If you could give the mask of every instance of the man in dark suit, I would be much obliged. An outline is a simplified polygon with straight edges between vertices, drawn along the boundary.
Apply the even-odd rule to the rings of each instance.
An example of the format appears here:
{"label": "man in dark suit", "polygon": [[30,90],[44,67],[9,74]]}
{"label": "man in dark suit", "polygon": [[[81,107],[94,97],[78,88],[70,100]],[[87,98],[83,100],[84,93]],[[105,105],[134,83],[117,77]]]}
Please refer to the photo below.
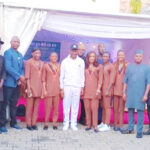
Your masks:
{"label": "man in dark suit", "polygon": [[[82,95],[80,99],[81,107],[81,113],[79,121],[80,124],[85,125],[86,124],[85,121],[85,110]],[[80,42],[78,45],[78,56],[84,60],[85,63],[86,57],[84,55],[86,50],[85,49],[85,45],[84,44]]]}
{"label": "man in dark suit", "polygon": [[[1,115],[2,107],[2,103],[4,99],[3,96],[3,83],[5,78],[5,74],[4,63],[3,56],[0,55],[0,113]],[[0,48],[1,50],[1,45],[5,44],[4,43],[1,39],[0,37]],[[0,119],[1,121],[1,117],[2,117],[0,114]],[[1,130],[0,132],[1,134]]]}
{"label": "man in dark suit", "polygon": [[19,84],[21,84],[25,83],[24,70],[23,56],[21,54],[18,50],[18,49],[20,45],[20,40],[17,36],[13,36],[11,40],[11,48],[5,51],[4,56],[4,62],[6,73],[6,78],[5,78],[3,90],[4,90],[4,100],[2,103],[1,111],[0,116],[1,116],[0,121],[0,128],[1,132],[7,132],[6,125],[7,121],[6,120],[6,108],[9,103],[10,115],[11,120],[10,123],[10,127],[17,129],[21,129],[22,128],[17,125],[16,116],[16,112],[17,110],[16,105],[18,101],[19,95]]}

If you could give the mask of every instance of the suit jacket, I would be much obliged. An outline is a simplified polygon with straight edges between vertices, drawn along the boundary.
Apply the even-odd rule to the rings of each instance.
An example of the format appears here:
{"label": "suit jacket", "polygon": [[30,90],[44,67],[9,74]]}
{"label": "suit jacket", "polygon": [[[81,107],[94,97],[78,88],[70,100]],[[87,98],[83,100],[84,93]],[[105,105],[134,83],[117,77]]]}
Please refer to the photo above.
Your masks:
{"label": "suit jacket", "polygon": [[[5,80],[6,74],[4,66],[4,61],[3,56],[0,55],[0,82],[2,79]],[[3,101],[3,88],[4,87],[0,88],[0,101]]]}
{"label": "suit jacket", "polygon": [[4,84],[4,86],[11,87],[17,87],[18,85],[18,80],[20,77],[20,76],[24,75],[24,66],[23,57],[20,52],[17,51],[12,48],[8,49],[6,52],[5,50],[4,57],[4,61],[6,73],[6,78]]}

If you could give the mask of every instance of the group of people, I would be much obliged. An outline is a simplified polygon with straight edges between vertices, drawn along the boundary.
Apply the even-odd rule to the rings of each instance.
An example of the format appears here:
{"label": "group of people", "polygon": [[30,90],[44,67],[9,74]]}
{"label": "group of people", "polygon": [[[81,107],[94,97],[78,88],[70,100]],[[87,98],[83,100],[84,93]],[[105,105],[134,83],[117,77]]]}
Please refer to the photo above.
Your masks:
{"label": "group of people", "polygon": [[[135,50],[134,63],[129,64],[126,60],[124,51],[120,49],[117,53],[117,60],[113,62],[110,54],[106,49],[104,44],[98,44],[98,56],[95,51],[90,51],[85,57],[85,45],[82,43],[70,45],[70,54],[61,62],[61,66],[58,62],[58,56],[56,52],[52,52],[49,57],[49,62],[44,62],[40,60],[41,52],[40,48],[35,48],[32,52],[32,57],[24,63],[24,61],[22,56],[18,49],[20,45],[20,39],[14,35],[11,40],[11,48],[5,51],[4,57],[0,56],[0,132],[7,132],[6,125],[7,121],[6,116],[6,108],[9,104],[10,112],[10,127],[17,129],[23,129],[17,124],[16,117],[16,107],[19,96],[19,86],[23,85],[26,90],[27,105],[26,103],[26,125],[28,130],[38,130],[37,123],[38,109],[41,98],[44,98],[45,102],[45,120],[43,129],[46,130],[48,129],[50,111],[53,107],[53,129],[57,131],[58,110],[60,97],[63,99],[63,113],[64,115],[63,130],[68,130],[70,126],[71,129],[76,131],[78,130],[77,123],[77,118],[80,100],[81,102],[81,122],[86,124],[85,130],[88,131],[92,129],[96,132],[110,131],[110,123],[112,106],[114,113],[114,131],[119,131],[123,134],[132,134],[134,131],[134,113],[136,108],[138,116],[137,127],[137,131],[136,138],[142,138],[143,132],[143,122],[145,103],[147,100],[149,121],[150,119],[150,107],[148,95],[150,88],[150,69],[147,65],[142,63],[143,55],[143,50]],[[123,129],[124,113],[125,106],[128,108],[129,124],[127,129]],[[98,126],[98,112],[100,106],[102,109],[102,121]],[[144,134],[146,135],[150,135],[150,123],[149,128]],[[5,43],[0,40],[0,46]],[[85,110],[85,116],[83,115]]]}

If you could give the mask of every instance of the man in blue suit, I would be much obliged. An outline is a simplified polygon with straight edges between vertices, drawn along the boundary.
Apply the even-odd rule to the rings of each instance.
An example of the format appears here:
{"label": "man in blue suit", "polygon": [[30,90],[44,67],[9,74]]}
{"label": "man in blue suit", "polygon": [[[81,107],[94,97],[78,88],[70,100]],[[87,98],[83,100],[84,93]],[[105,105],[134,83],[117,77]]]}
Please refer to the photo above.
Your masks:
{"label": "man in blue suit", "polygon": [[22,128],[17,125],[16,116],[16,105],[18,101],[19,95],[19,84],[24,84],[25,82],[24,71],[24,67],[23,58],[20,52],[18,52],[18,48],[20,45],[20,40],[18,37],[14,36],[11,40],[11,48],[5,51],[4,56],[4,61],[6,73],[6,77],[4,83],[4,100],[2,104],[2,109],[0,113],[1,118],[0,121],[0,131],[3,132],[7,132],[6,125],[7,121],[6,120],[6,108],[9,103],[10,115],[11,120],[10,123],[10,127],[17,129],[21,129]]}

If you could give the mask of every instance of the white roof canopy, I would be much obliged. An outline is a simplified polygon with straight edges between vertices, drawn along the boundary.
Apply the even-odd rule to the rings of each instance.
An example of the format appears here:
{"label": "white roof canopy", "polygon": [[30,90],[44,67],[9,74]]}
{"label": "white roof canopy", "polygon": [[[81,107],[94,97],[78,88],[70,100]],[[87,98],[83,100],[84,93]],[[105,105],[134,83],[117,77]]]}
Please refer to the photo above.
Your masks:
{"label": "white roof canopy", "polygon": [[3,2],[5,6],[6,5],[11,6],[23,7],[27,7],[43,9],[54,10],[70,11],[77,12],[81,12],[98,13],[110,13],[112,14],[119,13],[120,7],[120,0],[96,0],[96,2],[95,2],[91,0],[0,0],[0,2]]}
{"label": "white roof canopy", "polygon": [[[23,42],[20,48],[24,55],[27,49],[34,37],[37,31],[41,29],[41,28],[59,33],[71,34],[84,36],[89,37],[113,38],[126,39],[146,39],[150,38],[150,16],[126,14],[121,14],[117,13],[119,9],[117,1],[119,0],[110,0],[114,2],[114,6],[109,0],[105,0],[107,3],[99,4],[104,0],[97,0],[98,5],[90,0],[46,0],[33,0],[0,0],[1,4],[0,2],[0,35],[5,42],[4,50],[9,47],[9,43],[10,39],[13,35],[18,35]],[[103,12],[107,9],[107,13]],[[112,7],[111,12],[109,7]]]}
{"label": "white roof canopy", "polygon": [[150,17],[146,17],[134,16],[130,15],[130,16],[123,15],[93,14],[87,13],[59,12],[49,11],[46,18],[42,28],[47,30],[54,31],[60,33],[76,34],[84,36],[101,37],[107,38],[136,39],[150,38]]}

